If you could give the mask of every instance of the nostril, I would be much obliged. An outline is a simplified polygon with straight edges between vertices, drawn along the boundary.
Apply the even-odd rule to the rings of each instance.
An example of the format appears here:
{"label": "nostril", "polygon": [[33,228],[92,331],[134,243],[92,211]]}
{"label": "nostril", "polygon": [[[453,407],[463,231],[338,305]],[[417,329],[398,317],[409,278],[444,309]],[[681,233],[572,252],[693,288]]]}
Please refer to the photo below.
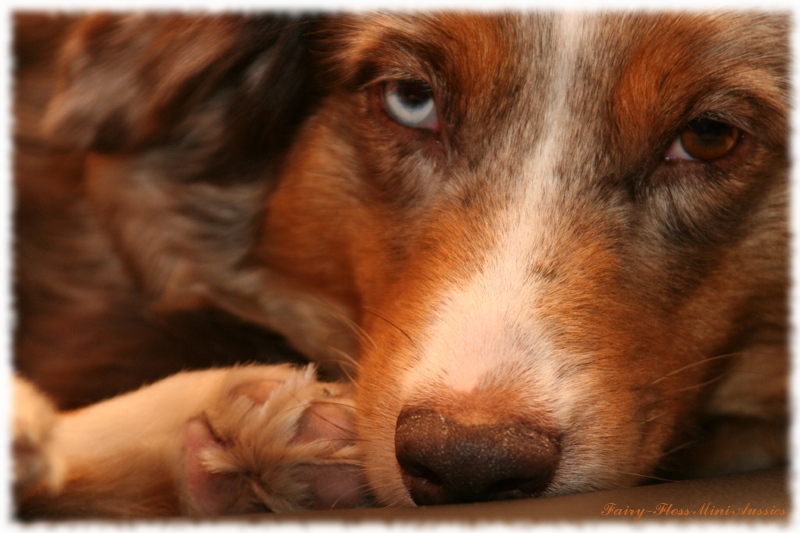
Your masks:
{"label": "nostril", "polygon": [[556,438],[538,427],[520,422],[507,422],[491,425],[464,425],[433,410],[404,410],[398,418],[395,436],[396,455],[404,484],[417,505],[531,497],[544,491],[555,473],[560,457],[560,449]]}
{"label": "nostril", "polygon": [[406,474],[435,485],[441,485],[442,482],[438,475],[431,469],[416,463],[405,460],[398,457],[398,463]]}

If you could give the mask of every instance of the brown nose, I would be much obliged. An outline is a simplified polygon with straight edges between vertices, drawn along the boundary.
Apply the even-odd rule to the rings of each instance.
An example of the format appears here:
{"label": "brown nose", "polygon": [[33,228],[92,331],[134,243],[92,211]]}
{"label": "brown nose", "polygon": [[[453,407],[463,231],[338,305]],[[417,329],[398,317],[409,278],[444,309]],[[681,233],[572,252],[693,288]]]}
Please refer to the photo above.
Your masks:
{"label": "brown nose", "polygon": [[539,428],[522,422],[507,422],[491,425],[465,425],[443,416],[434,409],[403,410],[398,417],[395,436],[396,458],[401,468],[403,481],[416,505],[425,505],[532,497],[544,491],[552,479],[560,458],[558,439]]}

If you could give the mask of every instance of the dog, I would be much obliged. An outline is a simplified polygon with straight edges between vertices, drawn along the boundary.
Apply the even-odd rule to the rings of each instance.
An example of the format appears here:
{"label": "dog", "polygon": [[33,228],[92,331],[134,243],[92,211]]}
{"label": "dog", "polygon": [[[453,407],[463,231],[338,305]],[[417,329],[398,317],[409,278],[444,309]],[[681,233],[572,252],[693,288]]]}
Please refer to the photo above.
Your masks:
{"label": "dog", "polygon": [[[649,480],[702,475],[785,464],[787,415],[789,16],[770,12],[660,13],[423,13],[299,14],[95,14],[77,18],[20,13],[15,16],[15,397],[14,418],[15,496],[20,517],[201,515],[373,505],[406,506],[549,496],[635,485]],[[313,361],[316,368],[286,367],[286,362]]]}

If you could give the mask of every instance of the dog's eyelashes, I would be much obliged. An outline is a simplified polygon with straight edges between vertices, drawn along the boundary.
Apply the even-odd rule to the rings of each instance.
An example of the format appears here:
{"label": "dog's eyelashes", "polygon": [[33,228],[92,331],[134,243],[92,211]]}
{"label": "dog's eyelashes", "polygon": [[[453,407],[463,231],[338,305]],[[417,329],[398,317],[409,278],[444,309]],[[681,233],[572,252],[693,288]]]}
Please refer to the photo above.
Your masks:
{"label": "dog's eyelashes", "polygon": [[412,128],[426,129],[434,131],[438,130],[438,112],[436,107],[432,90],[428,84],[420,81],[389,81],[383,85],[383,99],[386,110],[392,119],[404,126]]}
{"label": "dog's eyelashes", "polygon": [[739,128],[721,121],[706,117],[702,117],[692,120],[672,143],[665,156],[669,160],[683,160],[707,162],[717,160],[730,154],[737,147],[742,137],[742,132]]}

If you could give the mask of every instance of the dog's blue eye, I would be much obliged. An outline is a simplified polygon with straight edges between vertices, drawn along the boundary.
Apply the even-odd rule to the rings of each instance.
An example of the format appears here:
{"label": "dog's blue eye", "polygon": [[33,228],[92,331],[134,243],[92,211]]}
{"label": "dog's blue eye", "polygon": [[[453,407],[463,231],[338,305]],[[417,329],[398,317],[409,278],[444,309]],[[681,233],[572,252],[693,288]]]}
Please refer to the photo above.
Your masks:
{"label": "dog's blue eye", "polygon": [[438,129],[438,115],[431,88],[425,82],[405,81],[392,81],[385,84],[383,93],[385,106],[388,113],[395,121],[407,127],[434,130]]}

